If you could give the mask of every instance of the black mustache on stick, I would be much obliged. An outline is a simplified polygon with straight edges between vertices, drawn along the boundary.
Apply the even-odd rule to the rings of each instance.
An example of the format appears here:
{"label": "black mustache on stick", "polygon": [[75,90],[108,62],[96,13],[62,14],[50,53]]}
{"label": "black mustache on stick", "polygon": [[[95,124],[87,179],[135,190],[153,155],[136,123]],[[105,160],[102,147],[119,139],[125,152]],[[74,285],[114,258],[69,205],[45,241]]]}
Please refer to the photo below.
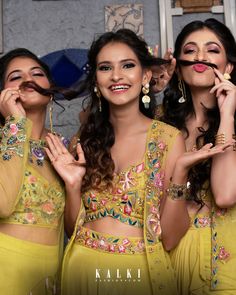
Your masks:
{"label": "black mustache on stick", "polygon": [[183,66],[188,66],[196,64],[202,64],[207,66],[212,67],[217,69],[218,68],[216,64],[215,66],[215,64],[203,61],[194,61],[182,60],[180,59],[176,62],[179,64]]}

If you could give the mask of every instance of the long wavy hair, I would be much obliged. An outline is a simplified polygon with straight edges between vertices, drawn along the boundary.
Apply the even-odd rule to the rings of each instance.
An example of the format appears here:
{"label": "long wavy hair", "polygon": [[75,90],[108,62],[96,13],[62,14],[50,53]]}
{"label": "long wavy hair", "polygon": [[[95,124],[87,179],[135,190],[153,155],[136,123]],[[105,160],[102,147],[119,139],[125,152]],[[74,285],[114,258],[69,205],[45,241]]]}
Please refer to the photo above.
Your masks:
{"label": "long wavy hair", "polygon": [[[206,28],[212,31],[216,35],[223,45],[225,50],[228,62],[234,65],[233,71],[231,73],[231,81],[236,85],[236,42],[230,30],[223,24],[215,19],[211,18],[204,21],[194,21],[186,25],[182,30],[178,36],[175,43],[174,57],[177,59],[177,65],[180,55],[182,46],[186,38],[192,33]],[[170,82],[168,89],[166,89],[163,104],[163,115],[160,119],[186,132],[188,138],[189,134],[186,124],[187,118],[195,113],[190,89],[188,85],[183,81],[186,91],[186,101],[182,104],[177,101],[182,95],[178,87],[178,77],[175,72]],[[189,171],[189,180],[191,184],[190,191],[191,189],[191,199],[195,200],[198,204],[204,205],[200,194],[210,188],[203,185],[210,179],[211,159],[209,159],[197,165]],[[198,128],[201,133],[197,138],[196,144],[198,148],[207,143],[215,143],[215,136],[219,127],[220,117],[218,106],[217,105],[212,108],[208,108],[204,107],[208,120],[208,129]]]}
{"label": "long wavy hair", "polygon": [[[83,180],[82,191],[85,191],[90,188],[95,188],[101,190],[111,188],[114,171],[114,163],[112,159],[110,150],[114,143],[115,139],[113,127],[109,120],[109,105],[105,98],[101,96],[102,111],[99,111],[99,99],[94,92],[94,88],[96,84],[97,56],[103,47],[110,43],[122,43],[128,45],[136,55],[143,69],[149,68],[154,65],[162,65],[167,63],[165,60],[156,58],[150,54],[146,42],[129,29],[121,29],[116,32],[109,32],[105,33],[92,43],[91,47],[88,54],[89,73],[85,83],[86,87],[90,93],[90,101],[88,104],[90,107],[90,112],[87,121],[81,127],[79,132],[80,136],[80,140],[86,159],[86,173]],[[151,96],[151,101],[149,109],[145,109],[140,97],[139,109],[146,116],[150,118],[154,118],[155,108],[155,99]],[[148,94],[152,96],[152,92]]]}

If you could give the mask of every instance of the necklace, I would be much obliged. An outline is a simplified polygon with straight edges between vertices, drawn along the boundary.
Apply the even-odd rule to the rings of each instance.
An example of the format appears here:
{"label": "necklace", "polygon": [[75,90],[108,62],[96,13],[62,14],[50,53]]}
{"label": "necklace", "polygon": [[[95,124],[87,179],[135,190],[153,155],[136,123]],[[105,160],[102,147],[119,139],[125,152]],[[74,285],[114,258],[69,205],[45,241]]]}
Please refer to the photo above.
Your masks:
{"label": "necklace", "polygon": [[30,139],[29,144],[30,142],[29,160],[32,163],[37,162],[35,163],[39,166],[43,166],[44,161],[46,156],[46,151],[45,153],[44,147],[46,147],[46,143],[44,140],[40,140],[38,141]]}

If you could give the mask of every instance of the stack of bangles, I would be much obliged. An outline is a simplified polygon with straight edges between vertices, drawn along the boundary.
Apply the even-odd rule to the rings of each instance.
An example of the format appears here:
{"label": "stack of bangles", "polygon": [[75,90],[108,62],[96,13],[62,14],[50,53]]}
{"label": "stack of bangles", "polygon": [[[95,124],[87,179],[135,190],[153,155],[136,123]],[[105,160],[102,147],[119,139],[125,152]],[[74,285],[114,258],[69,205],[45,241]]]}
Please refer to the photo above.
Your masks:
{"label": "stack of bangles", "polygon": [[[226,143],[226,138],[225,133],[220,133],[222,134],[217,134],[215,137],[215,145],[222,145]],[[233,147],[233,151],[236,151],[236,142],[234,142]],[[232,134],[232,139],[235,140],[236,140],[236,134]]]}
{"label": "stack of bangles", "polygon": [[171,179],[168,189],[166,190],[167,194],[167,197],[173,200],[184,200],[188,199],[189,194],[189,190],[187,182],[186,184],[176,184],[172,182],[172,180]]}

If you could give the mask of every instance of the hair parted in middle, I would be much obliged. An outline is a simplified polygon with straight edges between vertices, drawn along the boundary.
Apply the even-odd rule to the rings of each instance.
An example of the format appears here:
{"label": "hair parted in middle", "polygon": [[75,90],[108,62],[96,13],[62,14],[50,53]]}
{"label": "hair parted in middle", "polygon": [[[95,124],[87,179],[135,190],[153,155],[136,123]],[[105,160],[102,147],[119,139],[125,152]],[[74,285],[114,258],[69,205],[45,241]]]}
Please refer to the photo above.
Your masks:
{"label": "hair parted in middle", "polygon": [[[144,40],[139,37],[132,31],[128,29],[121,29],[116,32],[108,32],[103,34],[96,40],[91,45],[88,55],[89,73],[85,82],[85,87],[90,91],[90,101],[88,105],[90,106],[90,113],[85,124],[82,124],[79,134],[80,134],[80,140],[86,159],[86,174],[84,177],[82,190],[85,191],[89,188],[93,188],[102,189],[111,187],[114,170],[114,163],[111,157],[110,150],[115,141],[113,127],[109,120],[109,104],[103,96],[99,98],[94,91],[96,84],[97,56],[104,46],[110,43],[122,43],[130,47],[137,57],[143,69],[151,69],[152,66],[160,66],[168,63],[168,61],[160,58],[156,58],[150,54],[147,44]],[[151,99],[150,106],[147,110],[141,100],[142,94],[140,90],[139,105],[140,111],[146,116],[150,118],[154,118],[155,106],[155,99]],[[149,96],[154,96],[151,92]]]}
{"label": "hair parted in middle", "polygon": [[[174,56],[176,59],[178,68],[178,60],[180,56],[182,47],[187,37],[192,33],[200,30],[207,29],[214,33],[223,45],[226,53],[227,61],[231,63],[234,67],[231,73],[231,81],[236,85],[236,42],[230,30],[222,23],[215,19],[211,18],[204,21],[194,21],[187,24],[177,36],[175,44]],[[170,81],[169,86],[166,90],[163,102],[163,107],[164,115],[160,119],[167,123],[185,131],[188,138],[189,134],[186,124],[187,118],[194,114],[194,110],[191,92],[189,86],[183,81],[185,87],[186,101],[183,103],[179,103],[179,99],[182,94],[178,88],[178,77],[177,73],[174,73]],[[191,169],[189,173],[189,179],[191,183],[191,197],[198,203],[203,204],[201,197],[204,185],[210,176],[211,163],[211,159],[210,159],[198,164]],[[220,121],[220,115],[218,106],[216,105],[212,108],[206,108],[203,104],[208,120],[208,126],[207,131],[200,127],[199,128],[200,134],[197,139],[197,145],[199,148],[206,143],[214,143]]]}

